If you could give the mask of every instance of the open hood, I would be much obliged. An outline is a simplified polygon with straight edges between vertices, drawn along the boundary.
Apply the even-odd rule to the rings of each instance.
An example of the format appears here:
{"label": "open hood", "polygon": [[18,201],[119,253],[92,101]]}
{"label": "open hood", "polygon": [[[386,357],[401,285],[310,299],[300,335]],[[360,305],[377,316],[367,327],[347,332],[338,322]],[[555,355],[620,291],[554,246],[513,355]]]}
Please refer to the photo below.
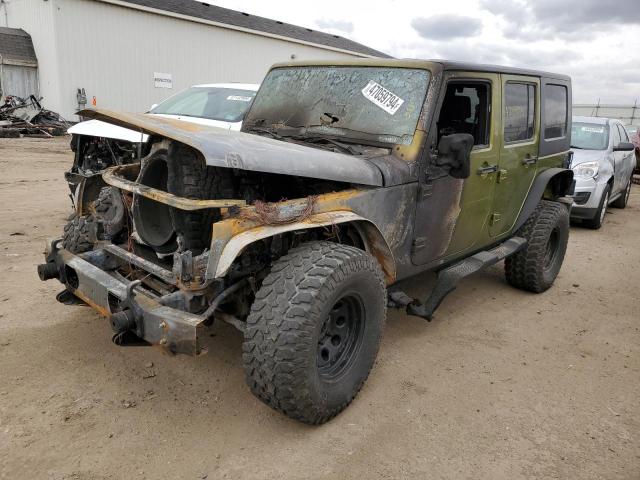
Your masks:
{"label": "open hood", "polygon": [[210,126],[191,123],[175,119],[141,114],[118,112],[100,109],[87,109],[77,113],[83,117],[99,120],[145,134],[161,136],[181,142],[199,151],[209,166],[232,168],[321,179],[372,186],[382,186],[384,182],[381,170],[373,163],[365,159],[344,154],[331,152],[241,132],[226,130]]}

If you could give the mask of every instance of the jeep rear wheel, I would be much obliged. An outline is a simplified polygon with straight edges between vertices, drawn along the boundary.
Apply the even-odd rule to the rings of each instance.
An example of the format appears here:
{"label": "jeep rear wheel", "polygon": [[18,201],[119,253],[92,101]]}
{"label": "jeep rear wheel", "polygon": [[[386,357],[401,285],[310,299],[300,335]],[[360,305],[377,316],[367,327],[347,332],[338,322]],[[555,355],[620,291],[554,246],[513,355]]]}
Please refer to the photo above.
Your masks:
{"label": "jeep rear wheel", "polygon": [[527,243],[525,247],[505,260],[505,273],[508,283],[517,288],[538,293],[545,291],[552,285],[561,268],[567,247],[569,231],[569,214],[567,209],[564,205],[557,202],[543,200],[520,230],[517,235],[526,239]]}
{"label": "jeep rear wheel", "polygon": [[353,247],[323,241],[306,243],[292,250],[274,263],[257,294],[246,324],[243,357],[247,383],[255,395],[266,404],[290,417],[309,424],[324,423],[345,409],[361,389],[375,361],[386,315],[386,290],[383,274],[376,260],[368,253]]}

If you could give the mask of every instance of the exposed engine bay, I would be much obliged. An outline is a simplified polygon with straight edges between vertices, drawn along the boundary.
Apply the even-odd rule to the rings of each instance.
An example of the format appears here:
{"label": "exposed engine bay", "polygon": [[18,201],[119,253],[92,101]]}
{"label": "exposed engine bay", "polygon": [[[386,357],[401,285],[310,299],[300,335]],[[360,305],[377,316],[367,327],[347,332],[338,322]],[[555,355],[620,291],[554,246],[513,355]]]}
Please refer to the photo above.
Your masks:
{"label": "exposed engine bay", "polygon": [[[86,242],[78,246],[71,237],[63,238],[63,247],[77,254],[101,242],[110,242],[109,252],[126,260],[115,270],[127,280],[137,280],[160,297],[168,299],[172,307],[194,313],[203,313],[218,295],[230,286],[242,281],[242,285],[221,302],[240,320],[247,315],[255,292],[273,261],[301,242],[317,239],[338,239],[343,243],[361,246],[360,235],[351,227],[332,226],[285,233],[253,242],[239,255],[223,279],[206,280],[205,275],[212,238],[212,225],[219,220],[237,215],[237,208],[217,208],[194,210],[184,210],[150,198],[103,184],[96,198],[88,209],[91,213],[87,222]],[[289,223],[302,220],[312,211],[315,196],[352,188],[352,184],[303,177],[208,166],[194,149],[174,141],[165,140],[154,143],[140,163],[131,164],[130,150],[119,150],[118,165],[130,163],[124,174],[132,182],[179,197],[197,200],[230,199],[238,203],[257,206],[254,220],[262,224]],[[298,198],[307,198],[307,208],[298,209],[283,217],[270,212],[270,204]],[[91,142],[84,151],[87,170],[96,153],[105,147],[111,152],[114,146]]]}

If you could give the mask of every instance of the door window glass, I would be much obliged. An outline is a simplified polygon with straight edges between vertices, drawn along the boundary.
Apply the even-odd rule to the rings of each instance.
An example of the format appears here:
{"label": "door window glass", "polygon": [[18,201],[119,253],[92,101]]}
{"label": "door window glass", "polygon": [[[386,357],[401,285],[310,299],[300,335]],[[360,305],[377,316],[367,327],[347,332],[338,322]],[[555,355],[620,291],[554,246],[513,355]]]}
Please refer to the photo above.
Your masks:
{"label": "door window glass", "polygon": [[535,86],[530,84],[508,82],[505,87],[504,128],[504,142],[514,142],[530,140],[534,137],[535,125]]}
{"label": "door window glass", "polygon": [[490,89],[488,83],[476,82],[460,82],[456,81],[448,84],[437,124],[439,137],[456,133],[468,133],[474,137],[474,146],[484,146],[489,145],[490,125],[489,107],[490,103]]}
{"label": "door window glass", "polygon": [[545,139],[560,138],[566,136],[567,130],[567,90],[566,86],[549,84],[545,86],[544,111],[545,124],[544,127]]}

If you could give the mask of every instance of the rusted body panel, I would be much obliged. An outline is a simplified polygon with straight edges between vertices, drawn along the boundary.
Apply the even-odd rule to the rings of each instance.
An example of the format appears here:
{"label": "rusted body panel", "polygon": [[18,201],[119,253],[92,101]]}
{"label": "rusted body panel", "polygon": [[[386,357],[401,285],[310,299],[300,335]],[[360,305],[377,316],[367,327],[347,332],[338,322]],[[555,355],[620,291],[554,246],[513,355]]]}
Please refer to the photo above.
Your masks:
{"label": "rusted body panel", "polygon": [[197,200],[189,199],[182,197],[134,182],[123,177],[122,174],[129,173],[133,173],[137,175],[140,169],[140,164],[130,164],[132,165],[117,166],[111,167],[105,170],[102,175],[103,180],[107,184],[143,197],[163,203],[182,210],[186,210],[190,211],[214,208],[225,208],[235,206],[245,206],[247,201],[234,199]]}
{"label": "rusted body panel", "polygon": [[349,155],[311,148],[301,145],[244,133],[195,124],[169,118],[155,117],[142,114],[113,112],[108,110],[84,110],[78,113],[85,118],[94,118],[152,135],[156,135],[176,140],[189,146],[200,152],[208,165],[213,166],[337,181],[372,186],[382,186],[384,182],[380,169],[367,160]]}
{"label": "rusted body panel", "polygon": [[113,296],[120,302],[131,302],[138,311],[141,323],[141,338],[150,344],[158,346],[171,353],[180,353],[190,355],[197,355],[205,353],[205,348],[199,343],[198,339],[204,326],[205,317],[180,310],[161,304],[158,298],[151,297],[148,292],[134,288],[131,282],[118,278],[103,270],[96,260],[101,249],[97,248],[88,255],[75,255],[60,247],[60,240],[52,240],[48,242],[47,258],[56,264],[68,290],[105,317],[110,317],[112,313]]}

